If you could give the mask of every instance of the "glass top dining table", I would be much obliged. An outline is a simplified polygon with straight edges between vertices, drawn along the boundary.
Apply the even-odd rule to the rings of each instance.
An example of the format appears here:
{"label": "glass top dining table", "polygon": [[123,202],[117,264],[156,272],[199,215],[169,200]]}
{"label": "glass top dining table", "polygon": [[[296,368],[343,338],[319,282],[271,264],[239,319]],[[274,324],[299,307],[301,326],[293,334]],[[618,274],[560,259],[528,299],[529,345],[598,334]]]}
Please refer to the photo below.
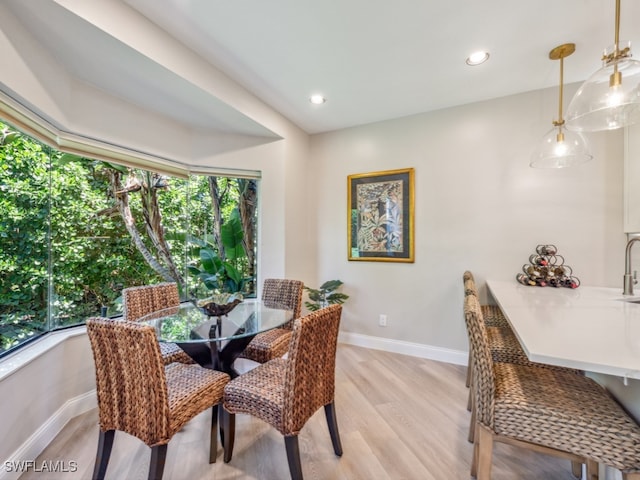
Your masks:
{"label": "glass top dining table", "polygon": [[292,319],[294,313],[286,307],[247,298],[225,315],[219,316],[208,315],[205,311],[192,303],[186,302],[177,306],[155,311],[139,319],[139,321],[154,327],[159,341],[176,343],[201,366],[227,372],[233,377],[238,376],[232,364],[241,354],[253,337],[259,333],[280,327]]}

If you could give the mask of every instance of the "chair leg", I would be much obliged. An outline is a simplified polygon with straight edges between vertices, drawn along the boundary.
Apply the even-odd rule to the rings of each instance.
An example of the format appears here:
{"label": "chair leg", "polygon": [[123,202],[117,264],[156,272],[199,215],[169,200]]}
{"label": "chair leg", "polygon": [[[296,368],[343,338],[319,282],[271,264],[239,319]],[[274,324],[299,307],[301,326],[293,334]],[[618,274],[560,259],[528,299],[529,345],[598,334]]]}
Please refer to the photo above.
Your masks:
{"label": "chair leg", "polygon": [[[218,403],[212,407],[211,417],[210,444],[210,450],[209,463],[215,463],[217,455],[218,416]],[[221,440],[224,442],[224,439]]]}
{"label": "chair leg", "polygon": [[493,440],[493,433],[486,427],[482,425],[477,425],[478,435],[477,439],[478,447],[477,480],[490,480],[491,476]]}
{"label": "chair leg", "polygon": [[469,351],[468,358],[468,363],[466,375],[466,380],[465,384],[467,388],[469,388],[471,384],[471,374],[472,366],[471,355],[471,351]]}
{"label": "chair leg", "polygon": [[473,398],[472,401],[471,415],[469,428],[468,439],[469,442],[472,443],[475,441],[475,437],[476,417],[476,409],[474,404],[473,406]]}
{"label": "chair leg", "polygon": [[[597,462],[593,460],[588,459],[586,466],[586,480],[599,480],[599,466]],[[628,480],[640,480],[640,474],[632,474],[628,478]],[[625,475],[623,473],[623,479],[625,479]]]}
{"label": "chair leg", "polygon": [[223,438],[224,458],[224,462],[227,463],[231,460],[233,451],[235,432],[235,414],[229,413],[223,406],[223,411],[222,415],[223,421],[223,431],[224,433]]}
{"label": "chair leg", "polygon": [[290,473],[292,480],[303,480],[302,468],[301,467],[298,437],[296,434],[291,436],[284,436],[286,450]]}
{"label": "chair leg", "polygon": [[467,375],[467,387],[469,387],[467,407],[467,411],[471,411],[472,407],[473,384],[473,379],[472,374],[473,364],[471,356],[471,352],[470,351],[469,356]]}
{"label": "chair leg", "polygon": [[334,451],[337,456],[342,456],[343,452],[339,435],[338,427],[335,409],[335,402],[332,402],[324,406],[325,414],[331,438],[333,446]]}
{"label": "chair leg", "polygon": [[224,450],[225,441],[224,438],[225,429],[224,431],[225,411],[225,410],[220,403],[220,407],[218,409],[218,416],[219,432],[221,445]]}
{"label": "chair leg", "polygon": [[[587,476],[586,480],[598,480],[600,477],[600,467],[596,461],[587,459]],[[625,477],[625,475],[623,472],[622,477],[625,480],[640,480],[640,474],[636,473],[629,474],[629,477]]]}
{"label": "chair leg", "polygon": [[148,476],[148,480],[161,480],[163,475],[165,464],[167,448],[167,443],[162,445],[157,445],[151,448],[151,456],[149,472]]}
{"label": "chair leg", "polygon": [[571,461],[571,465],[572,473],[576,478],[581,479],[582,477],[582,463],[581,463],[577,461]]}
{"label": "chair leg", "polygon": [[478,437],[478,428],[474,428],[474,434],[473,445],[472,460],[471,465],[470,474],[472,478],[477,478],[478,456],[478,444],[479,446]]}
{"label": "chair leg", "polygon": [[115,434],[115,430],[101,431],[99,433],[99,438],[98,445],[92,478],[94,480],[104,480],[113,444]]}

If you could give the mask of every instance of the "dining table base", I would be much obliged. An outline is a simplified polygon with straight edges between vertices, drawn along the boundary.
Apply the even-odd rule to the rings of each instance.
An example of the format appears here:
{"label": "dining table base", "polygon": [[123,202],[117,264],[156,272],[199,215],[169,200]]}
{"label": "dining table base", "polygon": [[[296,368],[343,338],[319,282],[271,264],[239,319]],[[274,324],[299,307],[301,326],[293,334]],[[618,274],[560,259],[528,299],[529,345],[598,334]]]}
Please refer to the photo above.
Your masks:
{"label": "dining table base", "polygon": [[233,366],[235,361],[245,349],[254,336],[247,336],[228,340],[224,346],[218,345],[222,342],[219,340],[212,340],[208,342],[193,343],[191,342],[176,342],[178,346],[182,349],[197,363],[202,367],[217,370],[229,374],[233,379],[239,375]]}

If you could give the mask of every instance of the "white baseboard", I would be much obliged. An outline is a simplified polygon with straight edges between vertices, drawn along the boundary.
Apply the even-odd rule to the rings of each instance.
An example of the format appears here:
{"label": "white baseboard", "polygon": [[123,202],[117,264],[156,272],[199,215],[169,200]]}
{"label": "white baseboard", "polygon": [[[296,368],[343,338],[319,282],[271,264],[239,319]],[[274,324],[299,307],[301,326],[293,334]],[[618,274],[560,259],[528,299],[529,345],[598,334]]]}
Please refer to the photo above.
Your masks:
{"label": "white baseboard", "polygon": [[[63,405],[36,431],[15,452],[0,465],[0,480],[17,480],[23,472],[16,470],[15,466],[20,462],[31,461],[37,458],[58,434],[67,423],[73,418],[92,409],[97,407],[97,401],[96,390],[91,391],[69,400]],[[13,467],[7,472],[7,466]]]}
{"label": "white baseboard", "polygon": [[348,332],[340,332],[338,340],[343,343],[374,349],[418,357],[459,365],[467,365],[468,359],[468,352],[449,349],[422,344],[366,335]]}

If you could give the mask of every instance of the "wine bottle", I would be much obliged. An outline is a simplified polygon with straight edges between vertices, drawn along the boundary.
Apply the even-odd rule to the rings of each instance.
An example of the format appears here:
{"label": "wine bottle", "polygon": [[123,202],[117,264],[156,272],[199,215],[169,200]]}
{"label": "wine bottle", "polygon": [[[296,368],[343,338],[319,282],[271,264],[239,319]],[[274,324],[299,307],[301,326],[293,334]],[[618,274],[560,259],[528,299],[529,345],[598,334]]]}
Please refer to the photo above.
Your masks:
{"label": "wine bottle", "polygon": [[531,255],[529,258],[531,264],[541,266],[545,266],[549,263],[547,258],[543,256],[539,255]]}
{"label": "wine bottle", "polygon": [[516,275],[516,280],[520,283],[527,286],[535,286],[536,282],[526,275],[522,273],[520,273]]}

